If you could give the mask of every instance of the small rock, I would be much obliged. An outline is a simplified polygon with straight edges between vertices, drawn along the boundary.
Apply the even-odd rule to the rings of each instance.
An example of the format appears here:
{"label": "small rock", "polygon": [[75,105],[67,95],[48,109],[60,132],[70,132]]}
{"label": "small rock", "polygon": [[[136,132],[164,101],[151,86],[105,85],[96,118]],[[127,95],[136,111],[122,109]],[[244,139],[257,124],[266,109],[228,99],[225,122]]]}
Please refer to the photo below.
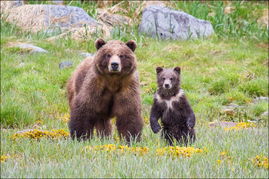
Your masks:
{"label": "small rock", "polygon": [[218,121],[214,122],[210,122],[209,125],[211,127],[231,127],[236,126],[237,123],[224,121]]}
{"label": "small rock", "polygon": [[269,98],[268,97],[264,97],[262,96],[260,97],[256,97],[254,100],[254,102],[267,101],[269,101]]}
{"label": "small rock", "polygon": [[239,108],[240,106],[234,103],[231,103],[225,107],[229,108]]}
{"label": "small rock", "polygon": [[63,61],[65,62],[61,62],[59,65],[59,68],[62,69],[70,67],[73,65],[73,62],[67,61]]}
{"label": "small rock", "polygon": [[18,67],[20,67],[20,68],[25,66],[25,64],[26,63],[23,62],[19,63]]}
{"label": "small rock", "polygon": [[238,108],[242,107],[236,104],[232,103],[226,106],[223,106],[223,111],[222,109],[223,113],[224,113],[228,115],[234,115],[235,113],[235,109]]}
{"label": "small rock", "polygon": [[268,111],[267,111],[263,113],[260,115],[263,117],[268,117]]}
{"label": "small rock", "polygon": [[258,120],[247,120],[247,122],[253,123],[257,123]]}
{"label": "small rock", "polygon": [[80,55],[86,58],[86,57],[90,57],[95,55],[87,52],[81,52]]}
{"label": "small rock", "polygon": [[145,8],[142,14],[142,20],[139,27],[139,32],[147,35],[152,37],[156,37],[161,39],[186,40],[192,38],[206,37],[212,35],[214,32],[213,28],[210,22],[204,20],[198,19],[186,13],[181,11],[173,10],[169,8],[161,6],[157,6],[149,6]]}
{"label": "small rock", "polygon": [[48,53],[48,51],[42,48],[36,46],[32,44],[24,43],[11,43],[10,42],[9,47],[17,47],[23,49],[31,51],[29,52],[32,53]]}
{"label": "small rock", "polygon": [[234,115],[235,113],[234,109],[224,109],[223,112],[228,115]]}
{"label": "small rock", "polygon": [[129,17],[117,14],[114,14],[110,13],[106,10],[102,9],[98,9],[97,14],[97,18],[107,25],[114,27],[117,26],[121,26],[128,25],[130,24],[132,20]]}
{"label": "small rock", "polygon": [[233,12],[235,8],[230,6],[226,6],[224,9],[224,14],[229,14]]}

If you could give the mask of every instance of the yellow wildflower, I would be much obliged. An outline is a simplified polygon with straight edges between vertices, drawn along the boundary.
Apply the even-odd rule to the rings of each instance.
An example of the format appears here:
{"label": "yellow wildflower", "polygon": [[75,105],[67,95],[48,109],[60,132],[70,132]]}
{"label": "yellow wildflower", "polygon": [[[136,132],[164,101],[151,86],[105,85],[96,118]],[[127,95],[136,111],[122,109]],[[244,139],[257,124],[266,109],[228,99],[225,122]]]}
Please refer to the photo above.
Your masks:
{"label": "yellow wildflower", "polygon": [[174,146],[176,147],[169,146],[171,147],[160,148],[156,150],[156,155],[160,156],[164,155],[180,157],[191,157],[193,154],[198,153],[204,152],[203,151],[203,150],[198,148],[190,147],[184,147]]}
{"label": "yellow wildflower", "polygon": [[256,127],[256,124],[255,124],[251,122],[239,122],[241,123],[237,123],[235,126],[231,127],[224,128],[225,131],[236,130],[238,130],[243,129]]}
{"label": "yellow wildflower", "polygon": [[117,135],[116,135],[112,138],[117,142],[121,141],[120,140],[120,137]]}
{"label": "yellow wildflower", "polygon": [[5,162],[8,158],[11,158],[9,156],[5,155],[1,155],[0,160],[1,162]]}
{"label": "yellow wildflower", "polygon": [[225,160],[226,159],[231,160],[231,156],[229,156],[228,152],[224,151],[219,153],[221,154],[220,155],[221,159]]}
{"label": "yellow wildflower", "polygon": [[269,169],[268,164],[268,157],[262,156],[257,155],[256,157],[252,159],[252,161],[255,166],[267,169]]}
{"label": "yellow wildflower", "polygon": [[160,148],[156,150],[156,155],[161,156],[163,156],[165,154],[166,150],[164,148]]}
{"label": "yellow wildflower", "polygon": [[126,146],[120,145],[120,147],[119,145],[117,149],[122,153],[126,151],[127,149],[128,151],[128,146]]}
{"label": "yellow wildflower", "polygon": [[40,130],[35,129],[31,130],[28,130],[13,134],[11,137],[14,140],[18,138],[26,138],[35,139],[39,139],[43,137],[45,137],[55,139],[63,137],[68,137],[69,135],[69,133],[62,129],[52,130],[53,131]]}
{"label": "yellow wildflower", "polygon": [[131,152],[136,154],[143,155],[147,153],[148,153],[149,149],[148,147],[129,147],[129,151],[131,151]]}
{"label": "yellow wildflower", "polygon": [[95,151],[101,151],[110,152],[114,152],[118,153],[116,152],[122,153],[126,152],[142,155],[146,154],[149,150],[147,147],[134,147],[122,146],[124,145],[117,146],[113,144],[105,144],[107,145],[90,146],[88,146],[84,147],[84,151],[90,150]]}
{"label": "yellow wildflower", "polygon": [[227,152],[223,151],[225,152],[220,152],[220,156],[225,157],[227,154]]}
{"label": "yellow wildflower", "polygon": [[148,117],[144,117],[144,120],[145,124],[149,124],[150,122],[149,118]]}
{"label": "yellow wildflower", "polygon": [[220,159],[219,159],[216,161],[218,165],[219,165],[224,162],[230,165],[231,165],[232,159],[232,158],[228,153],[227,151],[222,151],[224,152],[220,152]]}
{"label": "yellow wildflower", "polygon": [[70,117],[69,113],[64,114],[63,116],[59,117],[59,120],[64,122],[67,123],[69,121]]}

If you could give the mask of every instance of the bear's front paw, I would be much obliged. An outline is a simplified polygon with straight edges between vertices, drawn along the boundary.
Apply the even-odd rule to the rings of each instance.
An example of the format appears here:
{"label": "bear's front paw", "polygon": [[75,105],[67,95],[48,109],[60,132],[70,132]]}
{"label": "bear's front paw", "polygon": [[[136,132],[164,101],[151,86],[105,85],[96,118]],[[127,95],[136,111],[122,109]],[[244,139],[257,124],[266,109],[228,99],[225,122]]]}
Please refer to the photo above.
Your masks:
{"label": "bear's front paw", "polygon": [[158,124],[158,126],[152,128],[152,129],[154,133],[158,133],[161,129],[161,128]]}

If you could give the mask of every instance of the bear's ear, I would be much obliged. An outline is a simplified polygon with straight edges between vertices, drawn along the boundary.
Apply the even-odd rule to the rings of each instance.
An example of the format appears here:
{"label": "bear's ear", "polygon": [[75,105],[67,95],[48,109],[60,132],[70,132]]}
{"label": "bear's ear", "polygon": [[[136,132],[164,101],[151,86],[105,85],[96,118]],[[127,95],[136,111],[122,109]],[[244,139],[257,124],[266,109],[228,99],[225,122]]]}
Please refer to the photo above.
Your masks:
{"label": "bear's ear", "polygon": [[128,40],[130,41],[126,42],[126,45],[134,52],[137,46],[136,47],[136,42],[133,40]]}
{"label": "bear's ear", "polygon": [[101,48],[102,46],[106,44],[106,42],[102,39],[97,39],[95,42],[95,46],[97,50]]}
{"label": "bear's ear", "polygon": [[158,74],[163,71],[163,68],[161,67],[157,67],[156,70],[157,74]]}
{"label": "bear's ear", "polygon": [[174,70],[175,71],[176,71],[179,75],[181,70],[180,67],[175,67]]}

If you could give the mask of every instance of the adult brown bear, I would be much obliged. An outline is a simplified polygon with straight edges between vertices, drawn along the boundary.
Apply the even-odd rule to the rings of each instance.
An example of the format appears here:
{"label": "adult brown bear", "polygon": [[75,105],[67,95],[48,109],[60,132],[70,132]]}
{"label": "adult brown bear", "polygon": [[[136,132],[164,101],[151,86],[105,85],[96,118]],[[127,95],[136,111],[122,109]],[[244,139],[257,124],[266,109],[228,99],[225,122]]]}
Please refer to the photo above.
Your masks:
{"label": "adult brown bear", "polygon": [[139,81],[138,74],[136,70],[136,58],[134,52],[136,48],[136,43],[131,40],[126,43],[117,40],[113,40],[106,42],[102,39],[98,39],[95,43],[97,51],[95,55],[84,60],[77,68],[71,77],[67,85],[68,96],[71,115],[71,118],[69,124],[70,133],[72,138],[87,139],[93,135],[94,127],[97,131],[97,135],[102,136],[108,136],[111,134],[112,130],[110,119],[116,116],[116,124],[120,137],[125,139],[128,143],[132,139],[140,140],[140,137],[143,125],[143,121],[141,117],[141,102],[139,88]]}

